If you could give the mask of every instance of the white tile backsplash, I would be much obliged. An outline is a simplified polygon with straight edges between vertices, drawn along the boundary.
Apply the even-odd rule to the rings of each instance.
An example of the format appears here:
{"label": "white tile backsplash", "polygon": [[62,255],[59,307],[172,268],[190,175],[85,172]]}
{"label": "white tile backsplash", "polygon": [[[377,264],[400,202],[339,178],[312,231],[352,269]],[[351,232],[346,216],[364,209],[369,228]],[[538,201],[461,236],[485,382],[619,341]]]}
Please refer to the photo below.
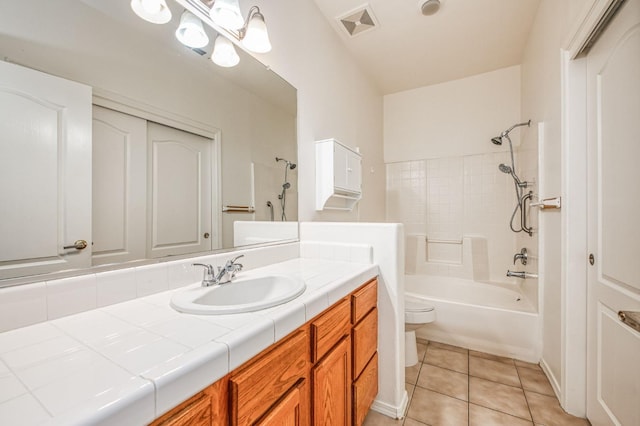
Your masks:
{"label": "white tile backsplash", "polygon": [[48,315],[49,320],[97,308],[97,292],[96,279],[94,273],[81,276],[61,279],[46,282],[47,291]]}
{"label": "white tile backsplash", "polygon": [[97,305],[100,307],[106,306],[137,298],[135,274],[132,274],[130,270],[121,270],[109,271],[96,274],[97,298]]}
{"label": "white tile backsplash", "polygon": [[0,332],[26,326],[47,320],[47,301],[46,286],[44,282],[4,288],[0,288]]}
{"label": "white tile backsplash", "polygon": [[163,263],[161,264],[141,266],[135,268],[135,277],[137,297],[142,297],[158,293],[169,290],[169,286],[167,265]]}

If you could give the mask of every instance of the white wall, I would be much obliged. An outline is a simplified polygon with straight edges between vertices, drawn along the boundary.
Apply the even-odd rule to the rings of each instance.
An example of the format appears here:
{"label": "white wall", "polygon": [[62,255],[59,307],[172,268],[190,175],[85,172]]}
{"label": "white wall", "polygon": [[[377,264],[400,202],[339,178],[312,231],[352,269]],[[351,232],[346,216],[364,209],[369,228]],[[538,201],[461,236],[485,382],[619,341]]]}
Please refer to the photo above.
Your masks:
{"label": "white wall", "polygon": [[[337,35],[312,0],[264,0],[251,2],[261,7],[266,20],[273,48],[269,54],[256,56],[298,89],[298,134],[299,220],[304,221],[314,220],[331,221],[384,221],[385,182],[382,143],[382,96],[363,70],[359,69]],[[315,141],[334,137],[349,147],[359,147],[363,157],[363,197],[358,206],[353,212],[315,212]]]}
{"label": "white wall", "polygon": [[[447,157],[504,151],[506,147],[493,145],[490,140],[521,119],[520,108],[520,66],[515,66],[466,78],[389,95],[384,96],[384,159],[386,163],[419,159]],[[513,141],[516,146],[519,140],[519,132],[513,132]]]}
{"label": "white wall", "polygon": [[[542,0],[526,47],[522,65],[522,116],[530,118],[536,123],[543,122],[542,135],[532,131],[529,138],[524,138],[520,150],[521,162],[529,172],[534,174],[539,156],[540,195],[545,198],[562,195],[562,121],[561,50],[579,14],[590,0],[573,0],[569,2],[560,2],[553,0]],[[564,403],[564,394],[567,384],[563,381],[564,374],[562,338],[564,318],[562,291],[563,252],[561,242],[563,232],[560,212],[549,211],[540,214],[540,257],[545,260],[540,264],[541,310],[543,314],[542,329],[542,363],[559,396],[560,401]],[[538,137],[543,142],[538,152]]]}

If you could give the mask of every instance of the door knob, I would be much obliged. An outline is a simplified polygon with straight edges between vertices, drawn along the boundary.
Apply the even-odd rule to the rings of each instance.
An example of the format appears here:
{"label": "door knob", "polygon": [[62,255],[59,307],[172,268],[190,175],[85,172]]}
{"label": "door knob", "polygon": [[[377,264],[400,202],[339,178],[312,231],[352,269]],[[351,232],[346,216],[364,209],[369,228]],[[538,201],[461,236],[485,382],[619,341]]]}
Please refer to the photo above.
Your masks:
{"label": "door knob", "polygon": [[71,245],[63,246],[63,249],[71,249],[82,250],[86,248],[87,246],[87,242],[84,240],[77,240]]}

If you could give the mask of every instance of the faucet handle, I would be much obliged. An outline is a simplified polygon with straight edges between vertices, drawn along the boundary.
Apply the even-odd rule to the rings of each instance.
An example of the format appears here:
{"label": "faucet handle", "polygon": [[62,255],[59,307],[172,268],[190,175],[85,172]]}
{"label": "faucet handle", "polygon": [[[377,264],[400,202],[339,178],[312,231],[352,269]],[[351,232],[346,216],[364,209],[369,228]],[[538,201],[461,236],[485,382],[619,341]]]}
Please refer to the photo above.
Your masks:
{"label": "faucet handle", "polygon": [[205,268],[206,269],[205,273],[211,275],[213,275],[213,266],[209,264],[195,263],[193,263],[192,266],[201,266]]}
{"label": "faucet handle", "polygon": [[527,265],[528,257],[528,253],[526,248],[522,248],[521,252],[515,254],[513,260],[513,264],[515,265],[517,260],[520,259],[520,260],[523,265]]}
{"label": "faucet handle", "polygon": [[214,270],[213,266],[209,264],[195,263],[193,263],[192,266],[201,266],[205,268],[203,277],[201,285],[204,287],[210,286],[215,283]]}

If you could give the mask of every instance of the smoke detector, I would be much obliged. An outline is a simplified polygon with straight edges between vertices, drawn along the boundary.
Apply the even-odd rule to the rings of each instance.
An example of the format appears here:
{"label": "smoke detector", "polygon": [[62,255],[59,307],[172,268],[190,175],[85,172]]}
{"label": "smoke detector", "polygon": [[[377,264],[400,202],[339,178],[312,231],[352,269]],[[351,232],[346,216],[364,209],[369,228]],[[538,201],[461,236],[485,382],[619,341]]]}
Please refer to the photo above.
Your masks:
{"label": "smoke detector", "polygon": [[356,9],[349,12],[337,18],[340,27],[351,37],[358,35],[371,30],[377,27],[378,22],[369,4],[366,4]]}

